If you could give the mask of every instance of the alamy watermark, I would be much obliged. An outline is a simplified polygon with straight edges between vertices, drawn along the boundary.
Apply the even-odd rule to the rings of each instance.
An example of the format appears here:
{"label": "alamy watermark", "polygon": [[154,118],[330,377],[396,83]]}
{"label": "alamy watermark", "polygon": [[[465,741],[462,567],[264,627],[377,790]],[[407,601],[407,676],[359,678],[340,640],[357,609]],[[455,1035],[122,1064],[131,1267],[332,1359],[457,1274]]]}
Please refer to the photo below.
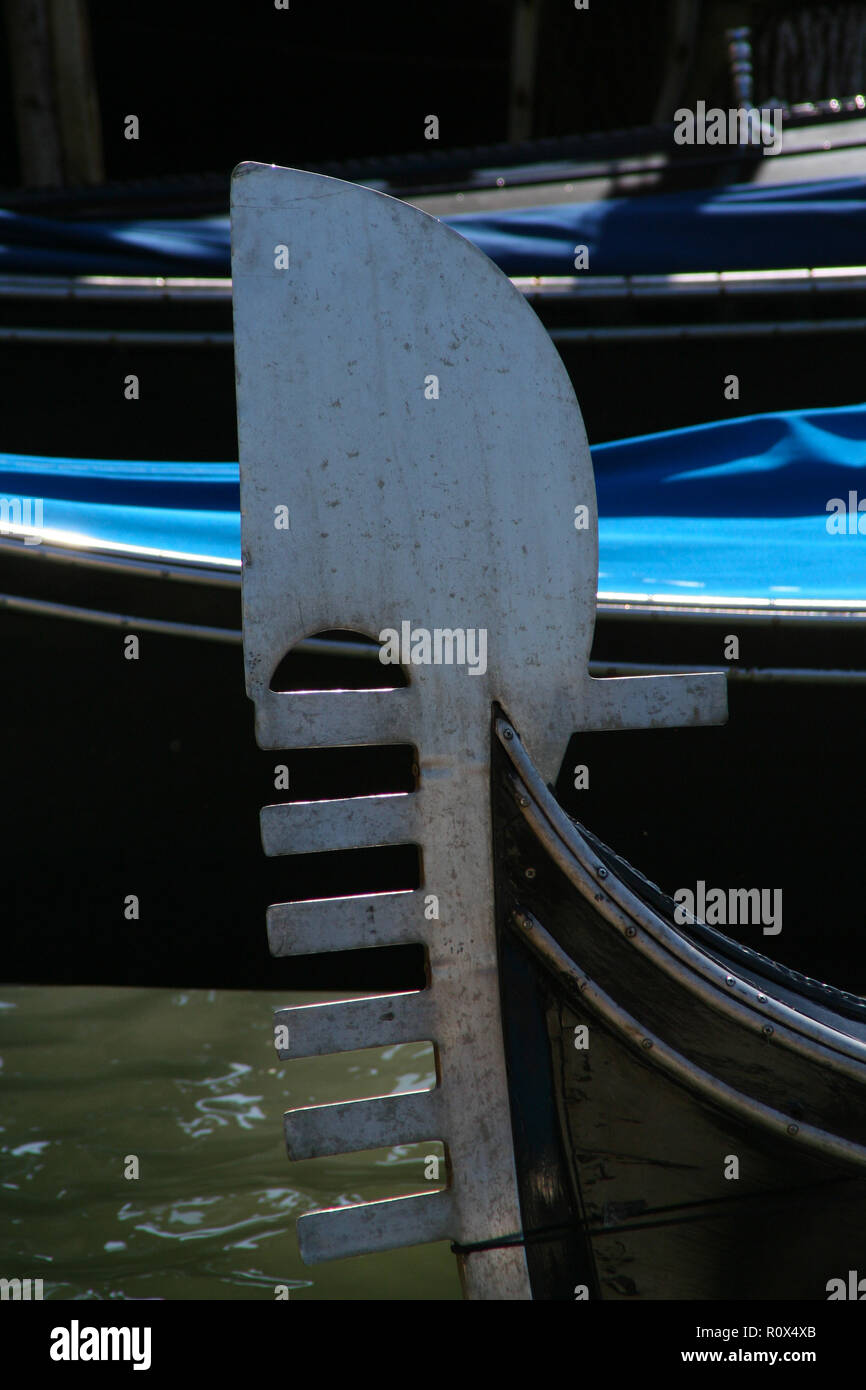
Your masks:
{"label": "alamy watermark", "polygon": [[382,644],[379,654],[381,664],[418,665],[446,665],[467,666],[469,675],[484,675],[487,669],[487,630],[483,628],[475,629],[453,628],[413,628],[410,621],[402,621],[399,634],[395,628],[382,629],[377,640]]}
{"label": "alamy watermark", "polygon": [[861,1278],[857,1270],[848,1270],[847,1279],[839,1277],[832,1278],[826,1283],[827,1301],[866,1301],[866,1278]]}
{"label": "alamy watermark", "polygon": [[33,545],[40,544],[43,538],[44,516],[44,500],[40,498],[2,497],[0,501],[0,535],[23,535],[25,545]]}
{"label": "alamy watermark", "polygon": [[55,1361],[120,1361],[131,1362],[134,1371],[147,1370],[151,1367],[152,1328],[148,1327],[135,1327],[81,1326],[77,1319],[72,1319],[69,1327],[57,1326],[51,1332],[50,1358]]}
{"label": "alamy watermark", "polygon": [[707,109],[706,102],[701,100],[696,103],[695,109],[680,108],[674,114],[674,142],[680,145],[747,145],[760,146],[764,155],[777,155],[782,150],[782,112],[780,108],[762,108],[742,107],[725,109],[719,108]]}
{"label": "alamy watermark", "polygon": [[847,502],[841,498],[832,498],[827,501],[825,510],[828,514],[826,521],[826,529],[829,534],[838,535],[866,534],[866,497],[860,498],[855,490],[849,490]]}
{"label": "alamy watermark", "polygon": [[707,888],[704,880],[699,880],[694,890],[686,888],[677,889],[673,896],[676,904],[674,919],[680,925],[699,923],[714,926],[761,925],[764,935],[778,935],[782,929],[782,889]]}
{"label": "alamy watermark", "polygon": [[40,1277],[35,1279],[27,1278],[23,1279],[17,1278],[0,1278],[0,1301],[41,1301],[43,1297],[43,1281]]}

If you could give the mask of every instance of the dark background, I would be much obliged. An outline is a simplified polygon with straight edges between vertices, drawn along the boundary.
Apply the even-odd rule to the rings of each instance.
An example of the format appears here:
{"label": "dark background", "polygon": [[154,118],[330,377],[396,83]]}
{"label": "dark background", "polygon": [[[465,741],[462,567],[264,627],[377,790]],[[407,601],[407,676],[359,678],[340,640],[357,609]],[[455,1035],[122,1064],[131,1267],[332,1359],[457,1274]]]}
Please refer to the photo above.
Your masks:
{"label": "dark background", "polygon": [[[536,81],[529,99],[529,133],[533,138],[618,130],[670,119],[675,105],[701,97],[727,105],[731,89],[724,30],[739,23],[753,26],[756,100],[801,101],[861,91],[863,54],[858,46],[860,3],[808,4],[795,0],[591,0],[589,10],[576,11],[571,0],[440,0],[432,5],[384,0],[292,0],[289,11],[275,10],[272,0],[224,0],[217,5],[178,0],[149,0],[145,3],[91,0],[88,8],[107,180],[229,170],[243,159],[306,167],[349,159],[432,150],[423,133],[423,117],[434,112],[440,119],[439,149],[508,141],[513,29],[521,6],[537,13]],[[0,83],[0,189],[21,181],[8,80]],[[684,75],[666,110],[662,90],[669,63],[679,63]],[[122,119],[132,112],[140,117],[141,139],[124,140]],[[0,74],[10,71],[7,24],[0,26]]]}

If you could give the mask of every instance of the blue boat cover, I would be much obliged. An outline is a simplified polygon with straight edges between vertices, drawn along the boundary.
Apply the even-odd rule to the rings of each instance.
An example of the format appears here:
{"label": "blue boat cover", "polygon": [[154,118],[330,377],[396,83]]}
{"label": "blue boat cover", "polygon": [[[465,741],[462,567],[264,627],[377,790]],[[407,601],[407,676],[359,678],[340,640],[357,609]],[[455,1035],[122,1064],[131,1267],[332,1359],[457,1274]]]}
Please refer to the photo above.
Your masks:
{"label": "blue boat cover", "polygon": [[866,178],[847,178],[764,187],[741,185],[584,203],[513,210],[496,215],[463,215],[442,219],[475,243],[508,275],[574,275],[576,247],[587,246],[587,272],[596,275],[631,275],[746,270],[806,268],[863,264],[866,236]]}
{"label": "blue boat cover", "polygon": [[[686,600],[719,597],[765,601],[866,602],[866,536],[855,529],[860,516],[866,533],[866,405],[832,409],[764,414],[593,446],[600,522],[599,593]],[[0,454],[0,491],[5,499],[42,499],[45,541],[130,547],[191,561],[240,565],[239,483],[237,463],[150,463],[27,457]]]}
{"label": "blue boat cover", "polygon": [[783,602],[866,602],[866,534],[852,533],[849,508],[864,499],[863,527],[866,531],[866,405],[831,409],[772,413],[638,437],[592,447],[599,511],[599,592],[704,600],[714,596]]}
{"label": "blue boat cover", "polygon": [[[752,269],[775,269],[863,264],[866,241],[866,178],[851,177],[774,186],[737,185],[655,195],[509,210],[496,214],[466,214],[441,218],[477,245],[509,275],[573,275],[576,246],[588,247],[588,273],[599,275],[651,274]],[[0,273],[63,275],[123,275],[230,276],[229,217],[181,220],[75,223],[0,211]]]}

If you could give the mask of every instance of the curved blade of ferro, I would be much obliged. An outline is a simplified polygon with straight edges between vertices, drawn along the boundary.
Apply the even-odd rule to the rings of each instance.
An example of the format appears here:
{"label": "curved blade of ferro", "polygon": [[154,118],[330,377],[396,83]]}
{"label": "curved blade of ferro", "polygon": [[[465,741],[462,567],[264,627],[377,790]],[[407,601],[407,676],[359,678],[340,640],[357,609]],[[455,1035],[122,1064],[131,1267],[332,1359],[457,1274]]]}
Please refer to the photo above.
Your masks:
{"label": "curved blade of ferro", "polygon": [[[307,1263],[441,1239],[483,1248],[460,1257],[464,1291],[469,1298],[520,1299],[531,1297],[523,1249],[501,1029],[494,922],[489,781],[492,703],[505,710],[547,781],[554,778],[571,731],[723,722],[727,709],[723,674],[590,680],[588,662],[595,617],[597,533],[594,479],[583,423],[568,376],[546,331],[507,277],[476,247],[431,216],[381,193],[312,173],[250,163],[236,168],[232,185],[232,265],[241,481],[245,668],[260,746],[273,749],[403,743],[418,748],[419,782],[415,793],[264,808],[263,838],[268,855],[405,842],[422,846],[423,890],[278,905],[268,911],[271,948],[281,955],[419,941],[427,948],[429,987],[419,992],[279,1011],[290,1032],[285,1058],[430,1039],[436,1048],[439,1083],[432,1091],[288,1112],[288,1152],[298,1158],[430,1139],[445,1144],[451,1183],[444,1191],[312,1213],[299,1219],[299,1245]],[[409,685],[403,689],[285,694],[268,688],[281,658],[303,637],[333,628],[354,629],[391,644],[396,660],[408,663]],[[425,918],[425,893],[438,896],[439,920]],[[279,508],[288,508],[289,528],[274,523]]]}

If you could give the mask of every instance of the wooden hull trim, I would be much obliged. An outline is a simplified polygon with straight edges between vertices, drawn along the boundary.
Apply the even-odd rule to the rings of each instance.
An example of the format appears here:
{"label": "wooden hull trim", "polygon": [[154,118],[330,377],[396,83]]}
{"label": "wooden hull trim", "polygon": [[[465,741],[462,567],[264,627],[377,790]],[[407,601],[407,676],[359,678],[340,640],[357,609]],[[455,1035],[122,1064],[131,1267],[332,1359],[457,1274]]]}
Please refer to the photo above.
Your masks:
{"label": "wooden hull trim", "polygon": [[[719,954],[712,954],[654,911],[622,879],[608,869],[538,776],[514,731],[504,720],[497,720],[496,732],[520,780],[512,780],[512,794],[534,837],[582,897],[593,905],[593,911],[650,961],[677,982],[685,985],[715,1010],[759,1033],[770,1024],[775,1046],[787,1048],[858,1080],[866,1079],[866,1001],[802,976],[704,926]],[[765,976],[782,971],[787,979],[787,988]],[[819,1007],[804,990],[819,990],[824,1003]],[[798,1008],[778,998],[783,991],[797,1000]],[[856,1016],[846,1017],[832,1007],[836,1003]],[[729,960],[720,960],[720,948],[724,946]]]}

